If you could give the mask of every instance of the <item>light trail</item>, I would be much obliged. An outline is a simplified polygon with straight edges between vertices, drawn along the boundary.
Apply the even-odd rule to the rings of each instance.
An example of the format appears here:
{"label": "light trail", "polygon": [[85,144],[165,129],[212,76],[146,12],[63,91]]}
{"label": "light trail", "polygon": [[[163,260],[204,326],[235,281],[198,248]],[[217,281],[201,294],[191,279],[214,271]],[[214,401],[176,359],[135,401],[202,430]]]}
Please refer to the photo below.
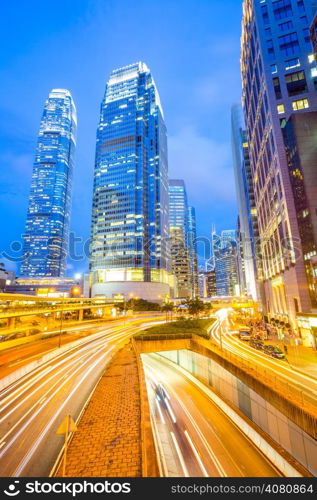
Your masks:
{"label": "light trail", "polygon": [[172,432],[170,432],[173,442],[176,452],[182,468],[184,475],[184,477],[190,477],[185,463],[184,458],[182,454],[178,443],[174,433]]}
{"label": "light trail", "polygon": [[[219,474],[222,477],[228,477],[224,469],[209,444],[199,427],[196,423],[195,419],[188,410],[181,399],[179,397],[172,386],[166,380],[164,384],[168,386],[170,391],[175,399],[181,407],[188,419],[191,424],[199,436],[199,437]],[[152,367],[150,368],[157,377],[159,376],[156,370]]]}
{"label": "light trail", "polygon": [[186,429],[184,432],[187,439],[189,443],[198,462],[205,477],[209,477],[209,475],[204,465],[194,444],[187,431]]}

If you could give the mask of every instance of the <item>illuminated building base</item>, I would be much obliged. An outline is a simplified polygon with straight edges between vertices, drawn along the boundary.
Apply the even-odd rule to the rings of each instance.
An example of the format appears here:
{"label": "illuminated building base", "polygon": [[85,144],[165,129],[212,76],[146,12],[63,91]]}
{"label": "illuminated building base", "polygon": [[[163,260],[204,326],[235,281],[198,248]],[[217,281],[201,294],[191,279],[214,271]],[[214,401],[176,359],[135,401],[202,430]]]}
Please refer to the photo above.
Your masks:
{"label": "illuminated building base", "polygon": [[116,296],[123,295],[128,300],[132,298],[140,298],[152,302],[161,302],[166,298],[170,296],[170,286],[166,283],[154,282],[118,281],[116,282],[101,282],[92,284],[91,295],[92,297],[99,296],[103,296],[106,298],[112,298]]}

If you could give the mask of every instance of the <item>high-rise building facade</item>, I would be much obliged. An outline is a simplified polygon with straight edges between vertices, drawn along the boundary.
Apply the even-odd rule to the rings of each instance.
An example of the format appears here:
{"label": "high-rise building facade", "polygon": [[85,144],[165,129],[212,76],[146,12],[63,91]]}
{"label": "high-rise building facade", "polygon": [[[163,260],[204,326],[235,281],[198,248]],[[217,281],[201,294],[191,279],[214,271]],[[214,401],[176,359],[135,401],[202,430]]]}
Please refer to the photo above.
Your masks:
{"label": "high-rise building facade", "polygon": [[293,114],[288,120],[283,130],[285,144],[292,189],[296,211],[300,237],[309,292],[313,308],[317,308],[317,139],[317,112],[306,112],[308,113]]}
{"label": "high-rise building facade", "polygon": [[240,104],[237,104],[232,107],[231,118],[231,130],[233,161],[239,217],[239,227],[237,227],[240,263],[239,261],[241,290],[257,301],[259,297],[257,282],[259,283],[262,278],[260,258],[257,263],[256,248],[259,242],[258,233],[258,226],[255,203],[250,160],[248,142],[247,136],[244,125],[242,108]]}
{"label": "high-rise building facade", "polygon": [[186,187],[184,181],[179,179],[169,179],[169,210],[170,232],[171,259],[172,267],[172,271],[176,279],[175,297],[181,298],[192,297],[192,283],[191,260],[190,249],[188,243],[188,205]]}
{"label": "high-rise building facade", "polygon": [[169,294],[172,281],[170,270],[168,198],[168,171],[166,127],[158,92],[151,72],[145,64],[140,62],[113,71],[107,83],[104,98],[101,105],[100,121],[97,132],[93,198],[91,239],[90,268],[92,275],[92,295],[100,294],[111,297],[118,294],[138,296],[152,301]]}
{"label": "high-rise building facade", "polygon": [[217,296],[217,288],[216,273],[215,269],[213,270],[208,271],[205,273],[206,287],[206,297],[210,298],[213,297]]}
{"label": "high-rise building facade", "polygon": [[213,234],[212,238],[214,262],[214,268],[216,280],[216,286],[217,296],[236,296],[240,295],[240,289],[238,275],[237,243],[236,230],[226,230],[222,232],[220,236]]}
{"label": "high-rise building facade", "polygon": [[36,278],[61,277],[65,276],[68,248],[72,185],[77,126],[76,109],[71,95],[68,90],[60,89],[53,89],[46,100],[40,126],[33,171],[24,239],[23,254],[23,260],[21,266],[21,276]]}
{"label": "high-rise building facade", "polygon": [[316,8],[315,2],[308,0],[245,0],[243,6],[241,69],[242,73],[243,105],[247,132],[256,210],[258,219],[266,302],[268,315],[287,325],[290,321],[296,329],[296,313],[301,312],[310,312],[313,306],[309,292],[304,259],[294,197],[284,141],[283,130],[290,115],[317,110],[316,77],[316,65],[310,43],[309,26]]}
{"label": "high-rise building facade", "polygon": [[197,243],[197,235],[196,216],[196,212],[194,206],[188,206],[188,235],[187,240],[189,249],[190,261],[191,282],[192,292],[192,297],[198,296],[198,266]]}

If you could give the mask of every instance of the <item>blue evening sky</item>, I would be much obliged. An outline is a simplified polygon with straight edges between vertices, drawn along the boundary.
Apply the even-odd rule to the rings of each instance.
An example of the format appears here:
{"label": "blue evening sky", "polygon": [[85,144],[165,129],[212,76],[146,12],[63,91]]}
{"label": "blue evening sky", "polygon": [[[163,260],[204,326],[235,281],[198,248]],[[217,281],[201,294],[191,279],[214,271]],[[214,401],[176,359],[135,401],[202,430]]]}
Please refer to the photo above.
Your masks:
{"label": "blue evening sky", "polygon": [[[0,196],[1,230],[0,251],[10,252],[10,243],[21,239],[24,228],[35,146],[43,105],[49,91],[54,87],[70,89],[79,115],[71,229],[79,236],[85,239],[89,238],[96,127],[106,81],[112,69],[140,60],[145,61],[152,71],[161,97],[169,139],[169,165],[170,177],[183,178],[186,183],[190,203],[196,207],[198,235],[209,235],[213,223],[218,230],[235,228],[237,214],[230,142],[230,109],[232,104],[240,99],[241,91],[239,64],[242,0],[55,0],[51,2],[40,0],[18,0],[14,2],[1,2],[0,43],[2,51],[0,66],[0,149],[1,171]],[[85,270],[86,262],[79,261],[70,263],[69,273]]]}

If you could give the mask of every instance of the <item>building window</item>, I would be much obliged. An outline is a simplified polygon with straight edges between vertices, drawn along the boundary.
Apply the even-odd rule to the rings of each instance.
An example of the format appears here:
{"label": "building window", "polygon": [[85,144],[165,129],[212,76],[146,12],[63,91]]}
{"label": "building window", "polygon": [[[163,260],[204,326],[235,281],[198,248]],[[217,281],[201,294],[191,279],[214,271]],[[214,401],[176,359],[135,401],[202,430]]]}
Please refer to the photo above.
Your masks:
{"label": "building window", "polygon": [[292,7],[291,5],[291,1],[289,0],[279,0],[272,3],[274,15],[276,20],[280,20],[293,15]]}
{"label": "building window", "polygon": [[286,62],[285,70],[288,70],[293,69],[297,67],[300,67],[300,62],[298,58],[294,58],[296,59],[291,59],[287,61]]}
{"label": "building window", "polygon": [[273,83],[276,99],[281,99],[282,97],[281,89],[280,85],[280,81],[278,77],[274,77],[276,78],[273,78]]}
{"label": "building window", "polygon": [[278,69],[277,70],[277,66],[278,65],[274,64],[272,65],[271,66],[271,73],[273,74],[277,73]]}
{"label": "building window", "polygon": [[272,35],[272,32],[270,27],[265,29],[265,33],[266,37],[268,37]]}
{"label": "building window", "polygon": [[290,56],[294,54],[298,51],[299,47],[298,37],[296,32],[290,34],[279,37],[280,49],[281,52],[285,57]]}
{"label": "building window", "polygon": [[292,29],[293,29],[293,24],[292,20],[288,20],[290,21],[287,21],[283,23],[279,24],[279,27],[280,31],[288,31]]}
{"label": "building window", "polygon": [[285,113],[285,109],[284,104],[278,104],[277,106],[277,110],[278,114],[283,114]]}
{"label": "building window", "polygon": [[[312,78],[316,78],[317,76],[317,69],[316,67],[312,67],[314,68],[311,68],[311,74]],[[314,83],[316,83],[315,81]]]}
{"label": "building window", "polygon": [[274,59],[274,55],[275,55],[273,42],[272,40],[268,40],[266,41],[267,45],[267,49],[268,53],[272,59],[273,57]]}
{"label": "building window", "polygon": [[299,12],[302,13],[306,12],[305,11],[305,8],[304,1],[302,0],[298,0],[297,3]]}
{"label": "building window", "polygon": [[302,16],[300,19],[302,23],[307,25],[308,24],[308,20],[307,16]]}
{"label": "building window", "polygon": [[303,33],[305,42],[307,46],[307,49],[308,47],[311,51],[311,45],[310,32],[308,28],[304,28],[306,29],[303,29]]}
{"label": "building window", "polygon": [[262,6],[262,15],[263,21],[265,25],[269,24],[269,17],[268,12],[268,8],[265,4],[265,6]]}
{"label": "building window", "polygon": [[308,91],[307,83],[304,71],[299,71],[285,75],[285,79],[289,96],[294,96]]}
{"label": "building window", "polygon": [[294,302],[295,312],[297,313],[301,312],[299,310],[299,300],[296,298],[294,298]]}
{"label": "building window", "polygon": [[286,119],[285,118],[281,118],[283,119],[280,119],[280,125],[282,129],[285,128],[285,127],[287,123]]}
{"label": "building window", "polygon": [[292,102],[292,107],[294,111],[299,110],[305,109],[309,108],[309,104],[308,99],[301,99]]}

